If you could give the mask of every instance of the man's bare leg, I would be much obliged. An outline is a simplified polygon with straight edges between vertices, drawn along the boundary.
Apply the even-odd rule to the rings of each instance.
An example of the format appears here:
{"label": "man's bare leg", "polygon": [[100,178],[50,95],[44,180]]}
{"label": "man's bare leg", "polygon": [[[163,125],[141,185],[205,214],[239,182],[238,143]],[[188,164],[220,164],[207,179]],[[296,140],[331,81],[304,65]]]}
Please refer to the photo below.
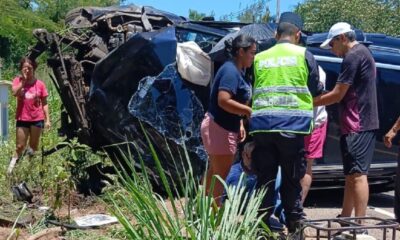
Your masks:
{"label": "man's bare leg", "polygon": [[353,193],[354,195],[353,187],[353,183],[352,185],[350,176],[346,176],[345,179],[345,185],[343,201],[342,206],[342,211],[340,215],[342,217],[350,217],[352,213],[352,211],[354,207],[354,198]]}
{"label": "man's bare leg", "polygon": [[358,173],[353,175],[352,175],[354,179],[354,202],[355,216],[358,217],[362,217],[366,216],[366,211],[368,203],[369,197],[369,188],[367,176]]}
{"label": "man's bare leg", "polygon": [[[209,194],[211,189],[210,190],[211,186],[212,179],[214,175],[219,175],[224,181],[229,173],[229,171],[234,159],[234,155],[209,155],[209,167],[206,173],[206,193]],[[221,206],[221,198],[223,194],[224,188],[223,184],[218,180],[216,180],[215,183],[212,194],[218,206]]]}
{"label": "man's bare leg", "polygon": [[306,172],[304,176],[301,180],[300,182],[302,187],[302,204],[304,204],[304,202],[307,196],[312,183],[312,168],[313,160],[315,159],[306,159],[307,161],[307,165]]}
{"label": "man's bare leg", "polygon": [[351,216],[352,211],[354,207],[355,213],[355,217],[362,217],[366,215],[366,211],[369,197],[369,189],[367,177],[368,176],[359,173],[346,176],[346,182],[345,191],[341,216],[343,217],[347,217]]}

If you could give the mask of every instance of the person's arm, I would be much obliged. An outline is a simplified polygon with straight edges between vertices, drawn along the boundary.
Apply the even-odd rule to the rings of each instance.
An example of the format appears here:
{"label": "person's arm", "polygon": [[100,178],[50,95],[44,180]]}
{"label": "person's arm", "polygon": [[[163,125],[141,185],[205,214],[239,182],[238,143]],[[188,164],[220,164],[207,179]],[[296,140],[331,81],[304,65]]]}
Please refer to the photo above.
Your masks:
{"label": "person's arm", "polygon": [[386,147],[391,148],[392,144],[392,141],[395,136],[396,136],[398,131],[399,131],[400,127],[400,116],[392,127],[386,134],[384,137],[384,143]]}
{"label": "person's arm", "polygon": [[16,97],[19,96],[21,96],[23,92],[23,89],[25,85],[26,81],[24,77],[20,77],[19,80],[19,82],[16,81],[18,81],[16,77],[16,79],[14,79],[12,86],[12,95]]}
{"label": "person's arm", "polygon": [[333,90],[329,92],[316,97],[314,97],[314,106],[324,106],[333,104],[341,101],[347,92],[350,86],[351,85],[340,83],[336,83],[336,84]]}
{"label": "person's arm", "polygon": [[319,77],[319,72],[318,65],[313,55],[307,50],[306,50],[305,54],[305,58],[309,73],[307,85],[310,92],[313,97],[317,96],[323,93],[324,87],[322,83],[320,82]]}
{"label": "person's arm", "polygon": [[341,70],[334,88],[333,90],[327,93],[317,97],[314,100],[314,106],[319,106],[330,105],[341,101],[346,94],[351,85],[353,84],[361,61],[360,56],[353,54],[348,54],[343,60],[341,66]]}
{"label": "person's arm", "polygon": [[241,75],[234,65],[229,66],[224,68],[218,89],[218,106],[222,108],[225,111],[233,114],[240,115],[244,115],[250,118],[251,112],[251,108],[245,104],[243,104],[233,99],[233,96],[237,94],[238,89],[239,85],[242,80]]}
{"label": "person's arm", "polygon": [[244,126],[243,119],[241,119],[240,122],[240,126],[239,137],[239,141],[242,142],[246,139],[246,130]]}
{"label": "person's arm", "polygon": [[49,109],[47,101],[47,97],[43,97],[42,100],[42,104],[45,117],[45,128],[48,129],[51,127],[50,117],[49,113]]}
{"label": "person's arm", "polygon": [[232,99],[232,95],[230,92],[223,90],[219,90],[218,95],[218,104],[221,108],[227,112],[238,115],[245,115],[246,117],[250,117],[251,113],[251,109],[248,105],[242,104]]}

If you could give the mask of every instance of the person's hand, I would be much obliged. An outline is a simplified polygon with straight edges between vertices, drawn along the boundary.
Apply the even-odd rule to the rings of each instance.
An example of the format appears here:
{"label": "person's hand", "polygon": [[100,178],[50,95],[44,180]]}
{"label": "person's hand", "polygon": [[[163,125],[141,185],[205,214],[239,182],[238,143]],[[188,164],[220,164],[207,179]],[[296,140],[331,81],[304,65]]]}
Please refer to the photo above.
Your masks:
{"label": "person's hand", "polygon": [[24,87],[27,81],[27,75],[24,73],[22,73],[22,77],[20,79],[21,87]]}
{"label": "person's hand", "polygon": [[394,137],[395,137],[397,133],[392,129],[390,129],[386,134],[383,139],[384,143],[387,148],[391,148],[392,146],[392,141]]}
{"label": "person's hand", "polygon": [[246,139],[246,131],[242,122],[241,120],[239,135],[239,141],[242,142]]}
{"label": "person's hand", "polygon": [[22,74],[21,82],[25,83],[27,81],[28,77],[28,71],[30,71],[25,68],[23,68],[21,72]]}
{"label": "person's hand", "polygon": [[251,115],[252,111],[252,108],[251,108],[247,106],[246,105],[247,109],[246,107],[246,111],[245,115],[247,119],[249,119]]}
{"label": "person's hand", "polygon": [[50,121],[46,121],[45,124],[45,129],[48,130],[51,128],[51,124]]}
{"label": "person's hand", "polygon": [[246,143],[242,152],[242,159],[244,167],[248,170],[251,170],[251,166],[252,158],[251,160],[252,151],[253,151],[255,146],[254,143],[255,142],[249,142],[247,143]]}

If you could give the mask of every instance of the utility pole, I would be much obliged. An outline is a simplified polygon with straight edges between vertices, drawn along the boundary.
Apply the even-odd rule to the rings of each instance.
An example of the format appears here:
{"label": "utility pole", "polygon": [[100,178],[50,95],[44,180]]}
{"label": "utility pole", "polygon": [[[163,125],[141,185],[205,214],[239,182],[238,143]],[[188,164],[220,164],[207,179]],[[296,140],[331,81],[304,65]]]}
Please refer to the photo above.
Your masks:
{"label": "utility pole", "polygon": [[277,0],[276,5],[276,23],[280,22],[279,21],[280,15],[280,0]]}

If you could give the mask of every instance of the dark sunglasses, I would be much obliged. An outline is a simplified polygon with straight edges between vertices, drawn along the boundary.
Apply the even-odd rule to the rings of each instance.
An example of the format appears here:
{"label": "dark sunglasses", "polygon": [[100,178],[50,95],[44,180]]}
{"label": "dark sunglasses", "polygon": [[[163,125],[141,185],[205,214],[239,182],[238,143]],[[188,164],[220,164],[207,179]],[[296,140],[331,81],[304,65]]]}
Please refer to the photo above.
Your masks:
{"label": "dark sunglasses", "polygon": [[339,36],[335,36],[329,43],[329,45],[332,49],[333,45],[333,42],[339,39],[340,38],[340,34]]}

